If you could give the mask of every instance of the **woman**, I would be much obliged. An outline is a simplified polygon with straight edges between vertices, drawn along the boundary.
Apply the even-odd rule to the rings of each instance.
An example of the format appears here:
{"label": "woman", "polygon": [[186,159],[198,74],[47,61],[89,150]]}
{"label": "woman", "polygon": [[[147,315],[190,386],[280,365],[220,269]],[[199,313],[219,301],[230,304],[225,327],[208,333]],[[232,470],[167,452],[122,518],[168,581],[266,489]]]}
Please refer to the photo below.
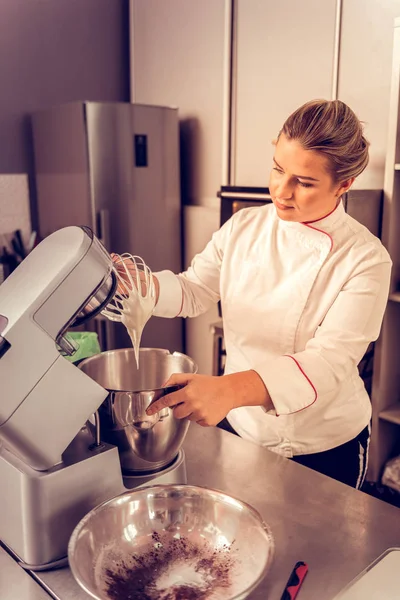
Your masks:
{"label": "woman", "polygon": [[203,252],[197,255],[187,271],[178,275],[165,271],[155,274],[157,302],[154,314],[163,317],[191,317],[201,314],[221,299],[227,359],[225,375],[221,377],[180,374],[173,375],[166,384],[183,384],[181,389],[160,399],[147,411],[151,415],[166,406],[172,407],[177,418],[188,418],[204,426],[218,425],[226,416],[230,428],[239,435],[356,488],[361,487],[367,466],[371,404],[357,368],[369,344],[378,337],[388,295],[391,261],[381,242],[364,227],[345,213],[341,198],[368,164],[368,146],[360,122],[350,108],[340,101],[312,101],[299,108],[287,120],[277,138],[269,186],[273,204],[240,210],[215,233]]}

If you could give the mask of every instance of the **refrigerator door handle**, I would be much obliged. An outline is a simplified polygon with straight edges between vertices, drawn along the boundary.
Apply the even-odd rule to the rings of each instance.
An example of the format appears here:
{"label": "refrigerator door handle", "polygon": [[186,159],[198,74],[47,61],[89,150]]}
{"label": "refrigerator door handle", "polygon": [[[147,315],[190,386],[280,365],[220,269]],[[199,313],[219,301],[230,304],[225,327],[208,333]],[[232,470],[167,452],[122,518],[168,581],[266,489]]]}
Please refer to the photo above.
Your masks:
{"label": "refrigerator door handle", "polygon": [[111,251],[109,247],[110,239],[110,225],[109,210],[105,209],[101,209],[96,216],[96,235],[106,249],[106,250]]}

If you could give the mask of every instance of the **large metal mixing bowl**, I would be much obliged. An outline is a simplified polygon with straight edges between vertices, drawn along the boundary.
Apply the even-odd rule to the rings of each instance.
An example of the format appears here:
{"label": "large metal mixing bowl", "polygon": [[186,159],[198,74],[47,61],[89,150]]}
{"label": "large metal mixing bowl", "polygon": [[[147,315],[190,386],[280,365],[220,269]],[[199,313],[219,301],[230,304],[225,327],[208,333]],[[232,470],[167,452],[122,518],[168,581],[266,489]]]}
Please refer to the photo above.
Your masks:
{"label": "large metal mixing bowl", "polygon": [[265,576],[272,561],[274,543],[270,529],[252,507],[219,491],[188,485],[154,485],[123,494],[95,508],[80,521],[70,539],[68,551],[69,564],[76,580],[85,591],[98,600],[123,600],[138,598],[165,600],[181,599],[237,600],[246,598]]}
{"label": "large metal mixing bowl", "polygon": [[110,351],[96,355],[81,362],[79,368],[108,391],[109,395],[99,409],[101,440],[118,446],[122,468],[125,473],[149,473],[158,471],[172,462],[180,450],[190,423],[187,419],[176,419],[171,409],[167,408],[155,415],[147,416],[145,411],[150,404],[162,396],[178,388],[170,387],[162,388],[172,373],[196,373],[197,367],[193,360],[184,354],[176,352],[172,353],[165,349],[143,348],[139,350],[139,370],[136,365],[134,350],[130,348]]}

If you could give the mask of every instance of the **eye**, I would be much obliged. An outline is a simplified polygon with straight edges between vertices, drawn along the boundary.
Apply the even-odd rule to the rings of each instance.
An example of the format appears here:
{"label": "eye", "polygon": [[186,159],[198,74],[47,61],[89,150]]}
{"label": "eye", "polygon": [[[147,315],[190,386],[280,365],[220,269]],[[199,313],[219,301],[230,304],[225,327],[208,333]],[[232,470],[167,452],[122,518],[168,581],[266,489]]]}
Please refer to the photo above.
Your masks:
{"label": "eye", "polygon": [[273,167],[273,170],[277,171],[278,173],[283,174],[283,170],[282,170],[277,167]]}
{"label": "eye", "polygon": [[302,182],[298,180],[298,182],[301,186],[305,188],[309,188],[313,187],[313,184],[309,183]]}

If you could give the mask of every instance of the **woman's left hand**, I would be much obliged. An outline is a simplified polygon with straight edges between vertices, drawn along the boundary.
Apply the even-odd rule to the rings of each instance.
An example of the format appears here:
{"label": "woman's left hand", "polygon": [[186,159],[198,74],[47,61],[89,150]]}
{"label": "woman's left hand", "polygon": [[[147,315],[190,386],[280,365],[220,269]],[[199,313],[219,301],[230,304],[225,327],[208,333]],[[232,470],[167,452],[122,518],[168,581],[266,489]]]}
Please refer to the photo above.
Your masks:
{"label": "woman's left hand", "polygon": [[190,421],[194,421],[203,426],[215,426],[234,408],[247,405],[257,405],[268,406],[269,395],[262,380],[255,371],[248,371],[222,376],[212,376],[192,374],[173,374],[165,384],[165,388],[169,385],[180,385],[184,386],[179,390],[162,397],[149,407],[146,411],[148,415],[154,414],[167,407],[173,408],[174,416],[179,419],[187,417]]}

